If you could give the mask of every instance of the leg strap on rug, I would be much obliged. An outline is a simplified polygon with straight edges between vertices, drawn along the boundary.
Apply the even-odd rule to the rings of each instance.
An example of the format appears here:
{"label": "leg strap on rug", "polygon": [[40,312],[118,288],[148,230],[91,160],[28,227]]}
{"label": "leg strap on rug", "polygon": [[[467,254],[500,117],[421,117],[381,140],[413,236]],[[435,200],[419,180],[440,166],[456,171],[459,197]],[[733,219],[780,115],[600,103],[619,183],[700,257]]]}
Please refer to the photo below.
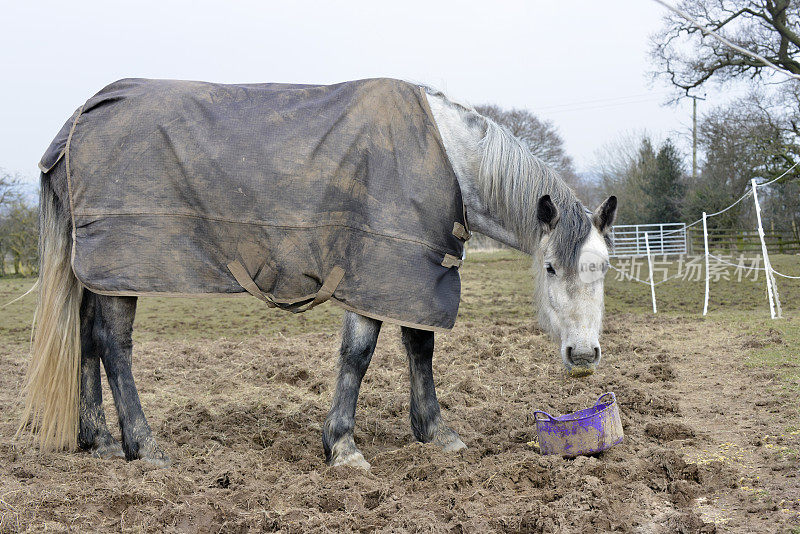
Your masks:
{"label": "leg strap on rug", "polygon": [[463,241],[467,241],[471,238],[472,234],[465,226],[458,222],[454,222],[452,234]]}
{"label": "leg strap on rug", "polygon": [[340,266],[334,266],[317,293],[313,295],[302,297],[296,300],[290,300],[276,299],[272,296],[260,290],[246,269],[239,261],[235,260],[227,265],[229,270],[236,280],[247,292],[263,301],[271,308],[277,307],[295,313],[300,313],[308,310],[330,299],[346,273]]}
{"label": "leg strap on rug", "polygon": [[463,261],[459,258],[450,254],[445,254],[443,261],[441,263],[442,266],[448,268],[456,267],[457,269],[461,267]]}

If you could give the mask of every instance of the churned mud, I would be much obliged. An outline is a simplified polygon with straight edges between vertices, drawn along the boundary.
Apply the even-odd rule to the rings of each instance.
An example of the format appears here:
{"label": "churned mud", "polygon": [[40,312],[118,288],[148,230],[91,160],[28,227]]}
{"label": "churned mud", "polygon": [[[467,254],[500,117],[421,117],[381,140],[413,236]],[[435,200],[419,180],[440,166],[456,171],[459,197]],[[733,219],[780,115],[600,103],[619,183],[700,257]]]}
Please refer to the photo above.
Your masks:
{"label": "churned mud", "polygon": [[[581,379],[566,378],[551,341],[536,329],[531,304],[530,260],[515,254],[472,255],[463,268],[464,290],[459,320],[453,333],[438,335],[434,369],[444,416],[470,448],[453,456],[413,441],[408,420],[408,370],[397,327],[385,326],[361,393],[355,440],[372,466],[370,473],[350,468],[330,469],[323,462],[320,428],[332,398],[340,312],[328,304],[300,316],[270,311],[255,299],[142,299],[135,324],[134,372],[155,437],[173,460],[169,469],[152,469],[143,463],[95,459],[85,452],[41,454],[12,442],[20,407],[19,390],[24,370],[33,300],[28,298],[0,311],[0,532],[96,532],[522,532],[592,533],[800,532],[800,423],[798,396],[800,389],[800,282],[780,280],[786,320],[770,321],[762,283],[714,284],[709,317],[688,312],[702,309],[702,283],[669,282],[658,287],[659,315],[651,315],[649,286],[607,279],[603,362],[595,375]],[[591,406],[606,390],[616,392],[626,436],[622,444],[600,455],[566,460],[538,454],[532,411],[539,409],[557,415]],[[25,292],[31,281],[0,281],[0,303]],[[781,271],[795,273],[798,259],[788,256],[774,260]],[[117,421],[106,389],[107,420]]]}
{"label": "churned mud", "polygon": [[[95,459],[86,453],[43,454],[12,444],[13,418],[19,409],[16,391],[23,373],[24,344],[13,344],[2,349],[2,425],[0,429],[0,531],[249,532],[253,531],[532,532],[793,532],[799,514],[797,462],[788,452],[800,442],[796,432],[774,432],[789,423],[784,410],[793,400],[783,397],[772,374],[746,366],[739,356],[746,345],[782,343],[779,333],[738,337],[709,319],[620,315],[609,318],[604,339],[604,363],[595,375],[581,380],[566,378],[550,341],[527,321],[498,318],[494,325],[463,320],[452,334],[438,336],[435,369],[443,414],[470,448],[448,456],[433,446],[413,443],[408,422],[407,367],[397,327],[385,327],[363,387],[355,439],[372,467],[370,473],[351,468],[329,468],[323,464],[320,430],[332,393],[338,335],[318,333],[248,338],[244,340],[144,341],[135,346],[135,369],[144,407],[157,438],[174,462],[169,469],[153,469],[142,463]],[[559,414],[590,406],[605,390],[617,393],[626,437],[623,444],[597,456],[567,460],[538,454],[532,412],[536,408]]]}

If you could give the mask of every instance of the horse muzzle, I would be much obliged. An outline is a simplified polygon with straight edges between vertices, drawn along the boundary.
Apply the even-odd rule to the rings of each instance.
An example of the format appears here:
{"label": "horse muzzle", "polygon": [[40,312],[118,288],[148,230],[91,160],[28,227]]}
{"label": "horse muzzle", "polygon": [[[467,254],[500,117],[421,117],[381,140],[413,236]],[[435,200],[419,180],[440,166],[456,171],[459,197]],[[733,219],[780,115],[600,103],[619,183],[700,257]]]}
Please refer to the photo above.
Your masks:
{"label": "horse muzzle", "polygon": [[599,363],[602,356],[600,345],[586,346],[575,346],[567,345],[562,350],[562,358],[565,366],[570,376],[575,378],[587,376],[593,374]]}

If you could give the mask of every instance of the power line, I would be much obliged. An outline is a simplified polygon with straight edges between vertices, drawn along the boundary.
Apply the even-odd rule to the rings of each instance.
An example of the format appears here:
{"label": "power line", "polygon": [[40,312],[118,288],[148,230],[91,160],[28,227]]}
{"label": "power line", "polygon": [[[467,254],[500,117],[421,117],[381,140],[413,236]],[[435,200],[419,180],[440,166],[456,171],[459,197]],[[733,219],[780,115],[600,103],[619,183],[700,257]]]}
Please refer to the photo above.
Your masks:
{"label": "power line", "polygon": [[660,100],[659,98],[643,98],[643,99],[599,105],[592,105],[569,108],[550,110],[537,109],[536,111],[540,111],[544,114],[556,114],[560,113],[581,111],[588,110],[602,109],[648,103]]}
{"label": "power line", "polygon": [[545,110],[564,107],[580,106],[589,104],[604,103],[623,100],[644,98],[655,99],[657,95],[662,95],[669,94],[668,90],[654,93],[652,92],[633,95],[621,96],[572,102],[561,104],[556,104],[547,106],[537,107],[538,110]]}

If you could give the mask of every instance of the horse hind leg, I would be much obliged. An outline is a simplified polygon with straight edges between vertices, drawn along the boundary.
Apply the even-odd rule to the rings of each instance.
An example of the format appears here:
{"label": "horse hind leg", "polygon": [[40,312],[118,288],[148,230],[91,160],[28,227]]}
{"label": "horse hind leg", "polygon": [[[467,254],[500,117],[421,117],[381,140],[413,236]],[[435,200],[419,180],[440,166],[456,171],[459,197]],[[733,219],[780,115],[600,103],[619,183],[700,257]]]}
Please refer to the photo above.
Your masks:
{"label": "horse hind leg", "polygon": [[100,354],[94,338],[95,307],[96,303],[94,294],[85,289],[80,310],[80,322],[81,349],[80,372],[79,425],[78,444],[82,449],[91,450],[95,456],[102,458],[125,457],[122,447],[119,441],[113,438],[108,429],[102,404],[102,391],[100,373]]}
{"label": "horse hind leg", "polygon": [[322,439],[327,463],[332,466],[347,465],[367,469],[371,466],[365,459],[354,443],[355,412],[360,386],[374,352],[381,326],[381,322],[346,311],[343,327],[342,342],[340,352],[340,367],[332,407],[324,423]]}
{"label": "horse hind leg", "polygon": [[112,393],[119,420],[122,436],[122,447],[127,460],[141,459],[157,467],[167,467],[171,461],[156,443],[142,409],[132,372],[132,333],[137,301],[136,297],[115,297],[96,295],[94,336]]}
{"label": "horse hind leg", "polygon": [[440,406],[436,395],[432,369],[432,360],[434,349],[434,332],[402,327],[402,342],[406,349],[409,361],[411,389],[410,402],[410,419],[413,434],[418,441],[425,443],[432,442],[440,446],[447,452],[453,452],[466,448],[459,435],[444,423],[441,416]]}

